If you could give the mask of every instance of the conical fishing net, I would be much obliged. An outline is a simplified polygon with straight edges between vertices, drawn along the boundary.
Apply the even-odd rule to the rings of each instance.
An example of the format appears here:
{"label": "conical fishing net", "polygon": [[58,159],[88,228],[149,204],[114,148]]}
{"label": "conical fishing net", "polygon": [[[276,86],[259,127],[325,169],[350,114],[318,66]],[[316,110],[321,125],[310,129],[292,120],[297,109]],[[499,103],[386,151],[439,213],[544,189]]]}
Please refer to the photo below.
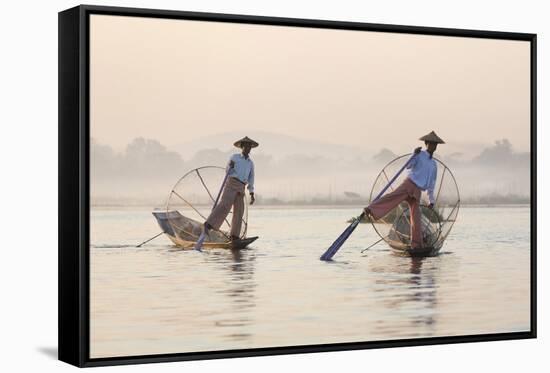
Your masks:
{"label": "conical fishing net", "polygon": [[[456,219],[460,205],[460,196],[456,181],[452,173],[446,165],[434,157],[437,164],[437,178],[434,192],[435,200],[434,209],[427,208],[430,202],[426,192],[422,193],[420,205],[423,246],[436,249],[441,248],[451,229]],[[378,235],[393,248],[399,249],[410,248],[411,241],[410,228],[410,212],[408,203],[404,201],[380,219],[371,222]],[[411,154],[398,157],[387,164],[378,175],[373,185],[370,196],[370,202],[377,196],[410,158]],[[397,188],[408,176],[409,170],[405,169],[391,185],[385,193],[389,193]]]}
{"label": "conical fishing net", "polygon": [[[202,233],[202,226],[210,214],[225,177],[225,169],[217,166],[206,166],[189,171],[177,182],[170,192],[166,206],[168,221],[173,230],[179,245],[186,247],[192,247]],[[211,230],[204,243],[215,242],[224,242],[229,241],[233,210],[231,210],[218,230]],[[244,197],[244,212],[239,237],[243,238],[246,236],[248,211],[247,207],[246,192]]]}

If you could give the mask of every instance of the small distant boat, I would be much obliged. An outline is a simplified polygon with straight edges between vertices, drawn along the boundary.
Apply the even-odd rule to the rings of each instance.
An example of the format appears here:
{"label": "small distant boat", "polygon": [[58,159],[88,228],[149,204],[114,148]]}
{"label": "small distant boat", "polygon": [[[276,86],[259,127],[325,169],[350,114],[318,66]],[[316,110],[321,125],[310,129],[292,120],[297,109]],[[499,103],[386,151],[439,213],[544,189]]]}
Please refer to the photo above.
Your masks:
{"label": "small distant boat", "polygon": [[[187,217],[174,210],[169,211],[155,210],[152,213],[160,227],[169,239],[177,246],[184,249],[194,249],[196,242],[202,231],[202,223]],[[216,248],[229,249],[241,249],[245,248],[250,244],[258,239],[258,236],[244,238],[237,240],[231,240],[222,231],[211,230],[206,241],[203,244],[203,248],[208,249]]]}

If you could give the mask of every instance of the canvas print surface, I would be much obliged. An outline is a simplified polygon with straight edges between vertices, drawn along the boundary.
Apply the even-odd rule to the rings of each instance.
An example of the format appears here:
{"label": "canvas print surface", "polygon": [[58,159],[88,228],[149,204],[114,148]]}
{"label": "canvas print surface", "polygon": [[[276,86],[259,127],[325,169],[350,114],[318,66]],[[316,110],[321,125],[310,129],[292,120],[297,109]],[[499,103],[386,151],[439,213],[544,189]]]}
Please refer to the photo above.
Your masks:
{"label": "canvas print surface", "polygon": [[500,333],[530,330],[530,42],[490,39],[101,15],[90,15],[90,358],[96,358]]}

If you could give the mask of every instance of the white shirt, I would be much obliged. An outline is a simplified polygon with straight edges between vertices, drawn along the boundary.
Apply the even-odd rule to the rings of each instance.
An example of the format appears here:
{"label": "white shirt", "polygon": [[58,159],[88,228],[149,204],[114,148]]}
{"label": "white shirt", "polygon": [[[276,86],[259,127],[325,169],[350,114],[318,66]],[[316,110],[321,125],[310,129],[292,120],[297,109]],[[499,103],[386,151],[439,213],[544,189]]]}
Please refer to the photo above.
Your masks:
{"label": "white shirt", "polygon": [[234,166],[229,172],[229,177],[234,177],[238,179],[243,183],[248,184],[247,187],[250,193],[254,193],[254,164],[250,157],[246,158],[241,153],[237,153],[232,155],[226,169],[228,169],[232,160],[234,162]]}
{"label": "white shirt", "polygon": [[410,169],[408,177],[423,191],[427,189],[430,203],[435,204],[434,192],[437,176],[437,164],[427,151],[424,150],[418,153],[407,167],[407,169]]}

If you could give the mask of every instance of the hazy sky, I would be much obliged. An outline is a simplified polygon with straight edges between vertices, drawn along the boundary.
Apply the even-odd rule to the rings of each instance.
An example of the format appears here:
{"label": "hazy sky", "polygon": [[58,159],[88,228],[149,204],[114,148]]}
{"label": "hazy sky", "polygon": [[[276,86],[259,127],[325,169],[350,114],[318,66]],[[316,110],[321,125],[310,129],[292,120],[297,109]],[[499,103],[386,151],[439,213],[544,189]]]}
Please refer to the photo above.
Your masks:
{"label": "hazy sky", "polygon": [[204,136],[237,130],[262,130],[323,142],[373,148],[388,147],[393,149],[405,146],[433,129],[450,144],[491,144],[497,139],[508,137],[518,151],[529,151],[529,42],[284,27],[94,15],[91,19],[91,135],[99,141],[120,150],[135,137],[153,138],[168,146],[184,143]]}

